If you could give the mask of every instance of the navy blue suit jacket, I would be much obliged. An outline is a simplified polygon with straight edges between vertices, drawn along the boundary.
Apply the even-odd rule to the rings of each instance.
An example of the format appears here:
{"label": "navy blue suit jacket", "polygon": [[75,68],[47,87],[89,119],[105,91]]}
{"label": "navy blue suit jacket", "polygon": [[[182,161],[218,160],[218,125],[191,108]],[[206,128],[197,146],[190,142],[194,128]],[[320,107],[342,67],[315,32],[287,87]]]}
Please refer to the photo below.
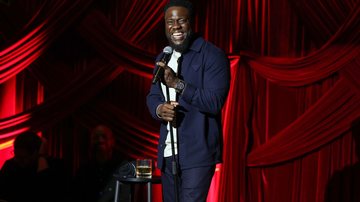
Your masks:
{"label": "navy blue suit jacket", "polygon": [[[229,90],[230,82],[230,68],[229,61],[224,52],[209,42],[198,36],[193,42],[188,51],[182,55],[182,60],[180,70],[180,78],[186,82],[186,87],[180,96],[178,101],[180,106],[177,110],[179,166],[183,169],[212,165],[221,162],[222,158],[222,129],[221,110],[224,104]],[[156,108],[161,104],[165,102],[165,97],[162,92],[159,82],[151,85],[151,89],[147,97],[147,102],[148,108],[152,116],[161,122],[159,143],[158,146],[158,167],[161,168],[163,164],[163,159],[166,137],[168,132],[166,127],[167,123],[156,116]],[[158,60],[163,56],[160,54],[157,59]]]}

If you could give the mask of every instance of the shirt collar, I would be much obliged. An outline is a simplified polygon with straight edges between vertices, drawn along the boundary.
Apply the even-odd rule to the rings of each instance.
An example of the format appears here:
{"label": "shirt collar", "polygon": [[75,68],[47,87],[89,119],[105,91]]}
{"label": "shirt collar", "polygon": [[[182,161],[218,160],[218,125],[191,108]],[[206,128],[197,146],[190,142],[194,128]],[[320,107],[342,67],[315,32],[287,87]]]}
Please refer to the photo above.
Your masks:
{"label": "shirt collar", "polygon": [[181,53],[174,50],[172,56],[176,58],[179,58],[181,55]]}

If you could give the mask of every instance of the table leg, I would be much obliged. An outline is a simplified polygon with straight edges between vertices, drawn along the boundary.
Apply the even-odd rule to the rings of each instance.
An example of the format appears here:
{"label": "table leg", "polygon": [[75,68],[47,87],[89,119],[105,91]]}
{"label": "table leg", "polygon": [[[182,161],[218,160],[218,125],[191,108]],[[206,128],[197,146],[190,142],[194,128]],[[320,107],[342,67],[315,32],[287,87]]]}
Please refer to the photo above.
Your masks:
{"label": "table leg", "polygon": [[114,202],[118,202],[119,189],[120,185],[120,184],[119,180],[116,180],[116,186],[115,193]]}
{"label": "table leg", "polygon": [[147,184],[147,202],[151,202],[152,198],[152,184],[153,183],[149,182]]}

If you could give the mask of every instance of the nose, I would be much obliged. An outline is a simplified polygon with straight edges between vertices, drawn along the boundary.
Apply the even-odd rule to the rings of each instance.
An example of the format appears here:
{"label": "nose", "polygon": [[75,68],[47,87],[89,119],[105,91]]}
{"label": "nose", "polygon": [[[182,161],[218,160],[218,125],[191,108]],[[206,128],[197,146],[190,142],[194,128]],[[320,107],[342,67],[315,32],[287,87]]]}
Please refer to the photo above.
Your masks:
{"label": "nose", "polygon": [[172,27],[176,29],[180,28],[181,26],[181,24],[176,20],[175,19],[173,26]]}

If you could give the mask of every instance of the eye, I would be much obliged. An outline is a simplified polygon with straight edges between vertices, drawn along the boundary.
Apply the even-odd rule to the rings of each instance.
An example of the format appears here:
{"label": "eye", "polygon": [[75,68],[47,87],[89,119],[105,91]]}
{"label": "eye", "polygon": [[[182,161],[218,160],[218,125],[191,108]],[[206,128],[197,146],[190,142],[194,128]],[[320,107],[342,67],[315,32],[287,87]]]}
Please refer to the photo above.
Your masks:
{"label": "eye", "polygon": [[182,25],[186,24],[187,22],[188,24],[188,19],[186,18],[181,18],[179,19],[170,19],[166,20],[166,24],[169,26],[172,26],[176,23]]}
{"label": "eye", "polygon": [[186,19],[182,19],[182,18],[178,20],[179,25],[180,24],[184,24],[188,22],[188,20]]}
{"label": "eye", "polygon": [[166,23],[166,24],[171,26],[172,25],[174,24],[174,20],[170,19],[171,20],[167,20]]}

